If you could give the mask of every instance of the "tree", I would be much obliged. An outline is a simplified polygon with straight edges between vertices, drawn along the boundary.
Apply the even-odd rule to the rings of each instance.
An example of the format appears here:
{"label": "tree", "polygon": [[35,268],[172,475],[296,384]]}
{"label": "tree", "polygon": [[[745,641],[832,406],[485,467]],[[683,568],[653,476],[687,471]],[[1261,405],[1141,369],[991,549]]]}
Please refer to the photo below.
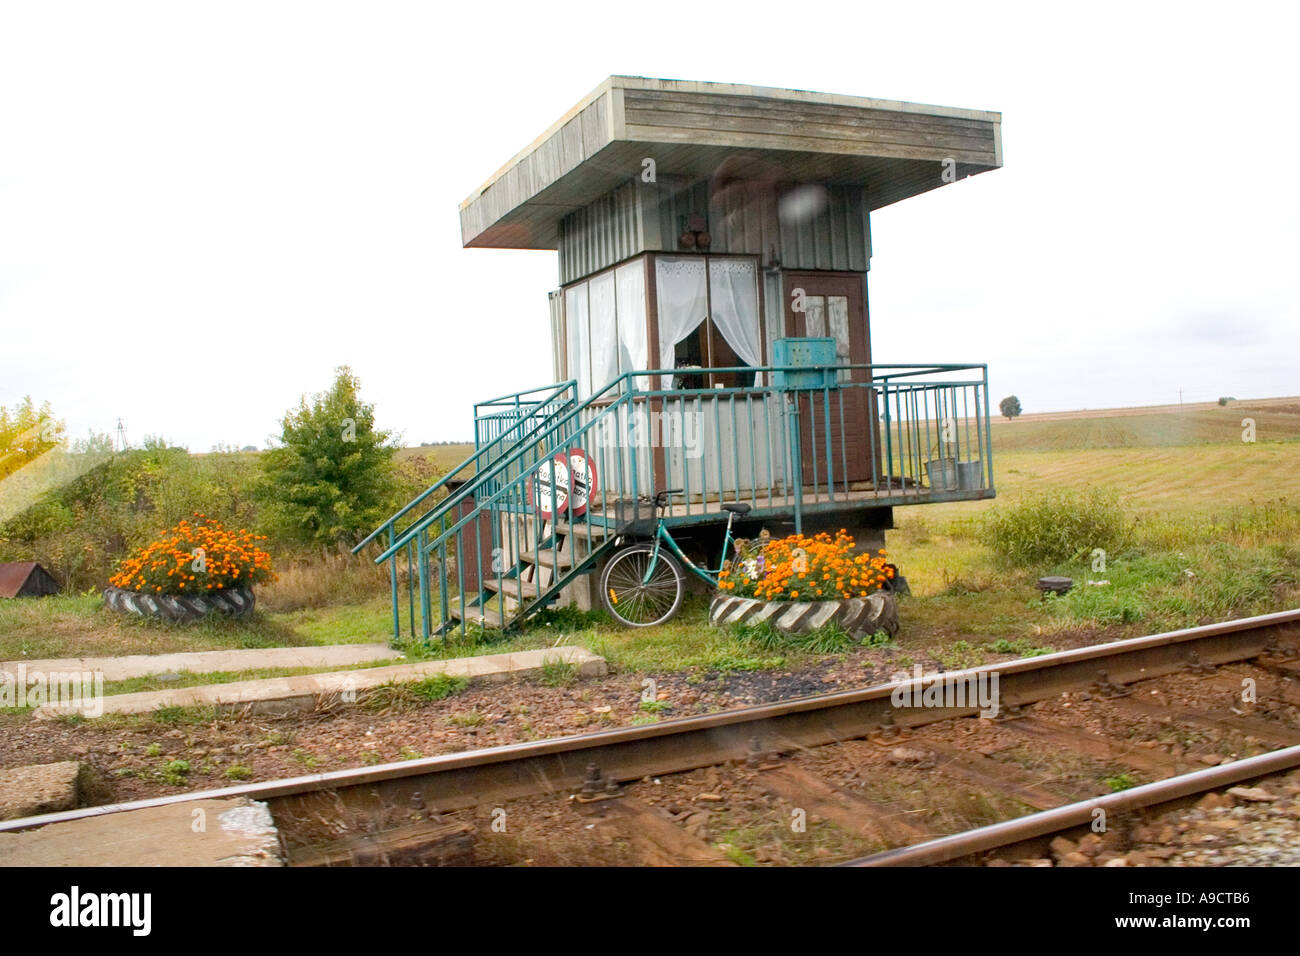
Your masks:
{"label": "tree", "polygon": [[46,402],[37,410],[31,397],[27,396],[11,410],[0,406],[0,479],[4,478],[53,449],[62,446],[65,438],[65,424],[53,418],[50,404]]}
{"label": "tree", "polygon": [[999,403],[1001,414],[1009,420],[1021,415],[1022,407],[1018,397],[1013,395],[1005,398]]}
{"label": "tree", "polygon": [[373,406],[359,401],[360,382],[347,366],[340,366],[330,390],[313,396],[310,405],[305,395],[296,409],[291,409],[283,416],[280,443],[260,455],[261,478],[257,495],[263,506],[261,523],[281,537],[306,544],[331,545],[355,541],[388,517],[395,488],[393,456],[397,450],[390,432],[375,429]]}

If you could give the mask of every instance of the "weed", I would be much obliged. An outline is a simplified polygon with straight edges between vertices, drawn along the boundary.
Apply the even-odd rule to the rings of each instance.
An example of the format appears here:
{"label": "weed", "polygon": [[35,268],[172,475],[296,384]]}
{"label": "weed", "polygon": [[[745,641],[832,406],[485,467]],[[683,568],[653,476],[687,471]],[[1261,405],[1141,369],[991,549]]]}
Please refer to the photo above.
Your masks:
{"label": "weed", "polygon": [[886,645],[892,642],[893,638],[886,630],[878,630],[873,633],[862,638],[860,642],[860,646],[865,647],[877,647]]}
{"label": "weed", "polygon": [[1000,638],[984,646],[988,651],[1001,654],[1013,654],[1018,657],[1025,658],[1045,655],[1053,652],[1053,648],[1036,646],[1030,641],[1024,638],[1012,639]]}
{"label": "weed", "polygon": [[402,683],[390,683],[374,689],[366,694],[362,705],[371,710],[382,710],[390,707],[403,708],[416,706],[440,700],[462,691],[470,685],[467,678],[440,673],[426,677],[419,681]]}
{"label": "weed", "polygon": [[1138,784],[1136,780],[1130,773],[1122,773],[1115,776],[1105,778],[1104,782],[1113,793],[1132,788]]}
{"label": "weed", "polygon": [[233,764],[225,770],[224,775],[226,778],[237,781],[250,779],[252,775],[252,770],[248,766],[240,764]]}
{"label": "weed", "polygon": [[453,714],[447,718],[448,722],[456,726],[463,727],[475,727],[480,726],[485,723],[486,719],[484,715],[476,711],[468,713],[460,714]]}
{"label": "weed", "polygon": [[579,674],[577,665],[557,657],[547,657],[542,661],[540,680],[548,686],[553,687],[569,686],[577,681]]}
{"label": "weed", "polygon": [[175,759],[163,763],[159,769],[159,775],[164,782],[174,786],[181,786],[185,784],[190,770],[190,763],[182,759]]}
{"label": "weed", "polygon": [[985,663],[984,654],[964,640],[958,640],[945,650],[941,650],[936,656],[946,670],[957,670],[980,666]]}
{"label": "weed", "polygon": [[1077,560],[1097,549],[1118,553],[1131,537],[1131,531],[1116,494],[1093,490],[1083,492],[1059,490],[1028,496],[1010,507],[994,509],[985,519],[981,537],[993,553],[1012,565],[1052,564]]}
{"label": "weed", "polygon": [[761,651],[795,650],[813,654],[828,654],[845,652],[859,645],[859,641],[833,621],[824,627],[802,634],[788,634],[768,623],[752,626],[742,624],[734,625],[730,628],[731,635],[739,642]]}

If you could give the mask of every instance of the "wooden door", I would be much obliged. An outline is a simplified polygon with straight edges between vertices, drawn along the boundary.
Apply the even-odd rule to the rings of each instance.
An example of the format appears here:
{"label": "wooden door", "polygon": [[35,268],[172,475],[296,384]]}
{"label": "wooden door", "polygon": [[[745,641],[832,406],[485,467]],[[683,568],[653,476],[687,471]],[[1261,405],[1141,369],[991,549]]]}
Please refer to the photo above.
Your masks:
{"label": "wooden door", "polygon": [[[848,482],[868,482],[872,480],[872,405],[870,393],[869,385],[870,375],[865,369],[846,369],[837,374],[840,387],[829,392],[829,416],[824,390],[796,393],[799,409],[802,470],[804,486],[826,486],[829,472],[840,489]],[[826,337],[835,339],[837,364],[870,364],[871,353],[863,274],[800,272],[784,273],[785,333],[793,337]],[[801,288],[803,296],[793,294]]]}

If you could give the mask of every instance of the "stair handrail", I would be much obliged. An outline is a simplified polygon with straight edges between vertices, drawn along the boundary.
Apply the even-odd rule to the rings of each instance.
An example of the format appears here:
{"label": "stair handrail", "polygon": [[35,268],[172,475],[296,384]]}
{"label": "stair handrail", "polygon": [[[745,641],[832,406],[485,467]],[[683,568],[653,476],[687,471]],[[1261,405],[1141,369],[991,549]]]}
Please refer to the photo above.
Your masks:
{"label": "stair handrail", "polygon": [[[521,418],[495,438],[469,456],[381,524],[350,550],[355,555],[386,530],[395,532],[395,523],[437,491],[453,480],[473,462],[477,478],[478,460],[507,438],[510,433],[529,419]],[[552,387],[546,398],[533,404],[535,409],[543,407],[554,401],[562,394],[572,388],[576,391],[576,380],[571,379]],[[536,431],[545,427],[546,419],[537,423],[525,434],[516,440],[520,443],[527,442]],[[516,393],[516,396],[546,390],[544,386]],[[490,404],[513,396],[503,396],[481,404]],[[545,416],[549,418],[563,411],[563,406]],[[473,481],[467,483],[466,488],[478,482]],[[563,404],[568,405],[574,399],[570,399]],[[443,513],[448,509],[444,508],[439,510]]]}
{"label": "stair handrail", "polygon": [[379,564],[393,556],[412,539],[442,517],[456,505],[468,498],[478,487],[497,477],[519,462],[530,451],[539,431],[553,432],[570,423],[581,413],[630,375],[647,373],[624,373],[584,400],[569,408],[567,413],[560,409],[548,419],[563,414],[562,420],[544,422],[516,442],[512,447],[493,463],[487,471],[476,475],[474,481],[463,486],[442,502],[436,512],[430,512],[411,524],[387,549],[374,559],[374,563]]}
{"label": "stair handrail", "polygon": [[[628,392],[621,395],[614,401],[602,407],[601,411],[578,429],[579,433],[587,431],[608,416],[617,413],[618,409],[625,404],[631,404],[631,400],[639,393]],[[472,513],[462,517],[458,522],[446,529],[436,538],[426,543],[423,548],[426,554],[431,553],[450,537],[458,532],[477,517]],[[488,508],[504,495],[513,491],[513,486],[519,482],[526,479],[527,475],[520,475],[511,481],[502,485],[496,492],[478,504],[478,509]],[[573,437],[565,441],[574,441]]]}

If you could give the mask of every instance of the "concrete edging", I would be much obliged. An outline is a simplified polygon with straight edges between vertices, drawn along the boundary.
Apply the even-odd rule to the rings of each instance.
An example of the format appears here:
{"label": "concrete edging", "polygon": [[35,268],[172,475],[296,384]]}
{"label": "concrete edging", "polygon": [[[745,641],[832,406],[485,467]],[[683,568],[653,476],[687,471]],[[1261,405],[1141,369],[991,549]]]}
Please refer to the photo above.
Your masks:
{"label": "concrete edging", "polygon": [[37,718],[74,714],[93,717],[108,714],[147,714],[161,707],[224,706],[252,705],[255,711],[304,711],[313,709],[322,696],[364,691],[392,683],[414,682],[441,673],[475,682],[495,682],[540,674],[547,665],[555,662],[574,665],[580,677],[602,676],[608,671],[605,659],[580,646],[567,646],[554,648],[297,676],[107,696],[97,701],[85,701],[75,704],[43,705],[35,710]]}

